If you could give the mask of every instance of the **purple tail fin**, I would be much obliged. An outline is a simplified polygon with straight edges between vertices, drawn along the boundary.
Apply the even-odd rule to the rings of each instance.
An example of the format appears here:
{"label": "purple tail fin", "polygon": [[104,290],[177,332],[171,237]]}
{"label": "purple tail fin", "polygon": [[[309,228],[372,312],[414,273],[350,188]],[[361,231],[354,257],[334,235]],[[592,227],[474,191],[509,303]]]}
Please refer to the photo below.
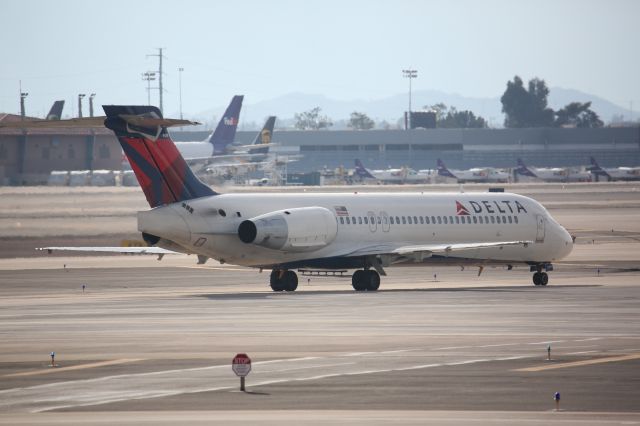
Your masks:
{"label": "purple tail fin", "polygon": [[366,178],[375,179],[375,178],[364,166],[359,159],[355,159],[355,174],[361,178]]}
{"label": "purple tail fin", "polygon": [[449,170],[441,159],[437,159],[437,171],[438,175],[456,179],[457,177]]}
{"label": "purple tail fin", "polygon": [[515,172],[521,175],[530,177],[537,178],[537,175],[528,168],[522,160],[523,159],[519,158],[517,160],[517,166],[518,166],[515,170]]}
{"label": "purple tail fin", "polygon": [[126,155],[151,207],[207,196],[218,195],[211,188],[200,181],[193,173],[175,146],[168,133],[166,127],[159,126],[145,127],[134,125],[126,121],[123,117],[130,116],[137,116],[149,119],[162,119],[162,114],[158,108],[151,106],[110,106],[102,106],[106,114],[105,126],[114,131]]}
{"label": "purple tail fin", "polygon": [[213,151],[212,155],[219,155],[226,152],[226,147],[234,142],[237,127],[239,120],[240,111],[242,106],[243,99],[243,95],[235,95],[232,99],[223,116],[220,120],[215,130],[209,139],[209,141],[213,146]]}

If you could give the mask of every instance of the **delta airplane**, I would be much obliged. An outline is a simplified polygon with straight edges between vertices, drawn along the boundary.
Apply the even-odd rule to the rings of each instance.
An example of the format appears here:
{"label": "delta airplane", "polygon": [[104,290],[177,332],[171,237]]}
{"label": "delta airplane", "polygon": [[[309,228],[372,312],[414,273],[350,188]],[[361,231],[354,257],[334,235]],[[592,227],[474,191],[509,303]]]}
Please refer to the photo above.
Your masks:
{"label": "delta airplane", "polygon": [[449,170],[441,159],[437,159],[437,174],[442,177],[456,179],[459,183],[470,182],[507,182],[509,179],[509,174],[503,171],[491,168],[474,168],[467,170]]}
{"label": "delta airplane", "polygon": [[593,176],[599,177],[601,176],[606,178],[610,181],[614,181],[621,180],[625,181],[640,180],[640,167],[629,167],[607,168],[601,168],[594,157],[590,157],[591,166],[588,168]]}
{"label": "delta airplane", "polygon": [[517,161],[517,167],[515,170],[516,174],[526,178],[538,179],[547,182],[587,182],[591,181],[591,174],[586,171],[570,170],[563,168],[532,168],[526,166],[522,159],[518,158]]}
{"label": "delta airplane", "polygon": [[355,175],[362,179],[362,180],[371,179],[384,183],[394,183],[398,184],[409,183],[415,183],[424,182],[428,177],[426,174],[419,173],[412,169],[406,168],[379,170],[370,170],[365,167],[359,159],[355,159]]}
{"label": "delta airplane", "polygon": [[[445,265],[474,265],[482,268],[486,265],[529,265],[535,285],[546,285],[554,262],[566,257],[573,248],[572,238],[541,204],[528,197],[506,193],[298,193],[220,194],[201,182],[190,169],[170,138],[166,127],[184,125],[185,120],[163,119],[159,109],[151,106],[113,106],[103,106],[107,117],[103,124],[115,133],[129,159],[151,209],[137,213],[138,228],[146,242],[154,247],[137,248],[149,252],[168,253],[173,251],[196,254],[201,262],[210,257],[220,262],[271,270],[270,285],[274,291],[294,291],[298,285],[297,269],[334,270],[354,269],[352,285],[356,291],[378,290],[381,275],[386,275],[385,268],[401,264],[422,266]],[[111,251],[132,252],[126,248],[106,248]],[[76,247],[49,248],[44,249],[83,250]]]}

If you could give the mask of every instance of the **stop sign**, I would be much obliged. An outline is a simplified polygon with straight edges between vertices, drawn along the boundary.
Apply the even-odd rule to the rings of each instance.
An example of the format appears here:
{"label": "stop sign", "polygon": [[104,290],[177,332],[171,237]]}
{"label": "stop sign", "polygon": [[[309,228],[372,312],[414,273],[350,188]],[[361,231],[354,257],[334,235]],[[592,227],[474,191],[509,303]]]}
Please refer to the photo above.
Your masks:
{"label": "stop sign", "polygon": [[248,375],[251,370],[251,360],[247,355],[243,353],[239,353],[233,358],[232,363],[232,368],[235,374],[240,377],[244,377]]}

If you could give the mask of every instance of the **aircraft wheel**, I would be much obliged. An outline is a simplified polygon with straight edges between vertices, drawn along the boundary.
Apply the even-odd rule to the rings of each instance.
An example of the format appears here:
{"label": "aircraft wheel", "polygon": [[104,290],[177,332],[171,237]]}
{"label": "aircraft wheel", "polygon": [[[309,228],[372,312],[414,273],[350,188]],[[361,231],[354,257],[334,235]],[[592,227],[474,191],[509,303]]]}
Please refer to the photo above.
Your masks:
{"label": "aircraft wheel", "polygon": [[274,270],[271,272],[270,279],[270,285],[273,291],[277,291],[276,292],[285,290],[284,283],[284,279],[286,275],[286,272],[285,274],[281,279],[280,274],[281,270]]}
{"label": "aircraft wheel", "polygon": [[368,271],[364,271],[365,273],[366,289],[369,291],[377,291],[380,285],[380,277],[376,270],[369,270]]}
{"label": "aircraft wheel", "polygon": [[288,292],[292,292],[296,290],[298,285],[298,279],[297,274],[293,271],[286,271],[283,277],[282,278],[283,285],[283,289]]}
{"label": "aircraft wheel", "polygon": [[539,272],[535,272],[533,275],[533,281],[534,285],[538,286],[541,285],[541,274],[543,274]]}
{"label": "aircraft wheel", "polygon": [[365,281],[366,271],[362,270],[355,270],[352,276],[352,284],[353,288],[357,291],[362,291],[366,290],[366,283]]}
{"label": "aircraft wheel", "polygon": [[548,283],[548,274],[545,272],[541,272],[539,281],[541,286],[546,286]]}

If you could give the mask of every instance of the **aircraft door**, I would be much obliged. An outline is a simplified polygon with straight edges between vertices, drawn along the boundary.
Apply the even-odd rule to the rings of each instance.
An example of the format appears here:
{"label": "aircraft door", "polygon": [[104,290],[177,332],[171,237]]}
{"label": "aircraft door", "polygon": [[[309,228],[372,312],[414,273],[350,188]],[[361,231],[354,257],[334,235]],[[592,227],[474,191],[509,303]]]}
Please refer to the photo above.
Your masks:
{"label": "aircraft door", "polygon": [[537,226],[536,235],[536,243],[540,243],[544,242],[545,234],[545,225],[546,219],[541,215],[536,215]]}
{"label": "aircraft door", "polygon": [[370,210],[367,214],[369,224],[369,228],[372,233],[377,231],[377,219],[375,213],[371,211]]}
{"label": "aircraft door", "polygon": [[390,221],[388,213],[384,211],[380,212],[380,213],[382,229],[383,232],[389,232],[390,228]]}

